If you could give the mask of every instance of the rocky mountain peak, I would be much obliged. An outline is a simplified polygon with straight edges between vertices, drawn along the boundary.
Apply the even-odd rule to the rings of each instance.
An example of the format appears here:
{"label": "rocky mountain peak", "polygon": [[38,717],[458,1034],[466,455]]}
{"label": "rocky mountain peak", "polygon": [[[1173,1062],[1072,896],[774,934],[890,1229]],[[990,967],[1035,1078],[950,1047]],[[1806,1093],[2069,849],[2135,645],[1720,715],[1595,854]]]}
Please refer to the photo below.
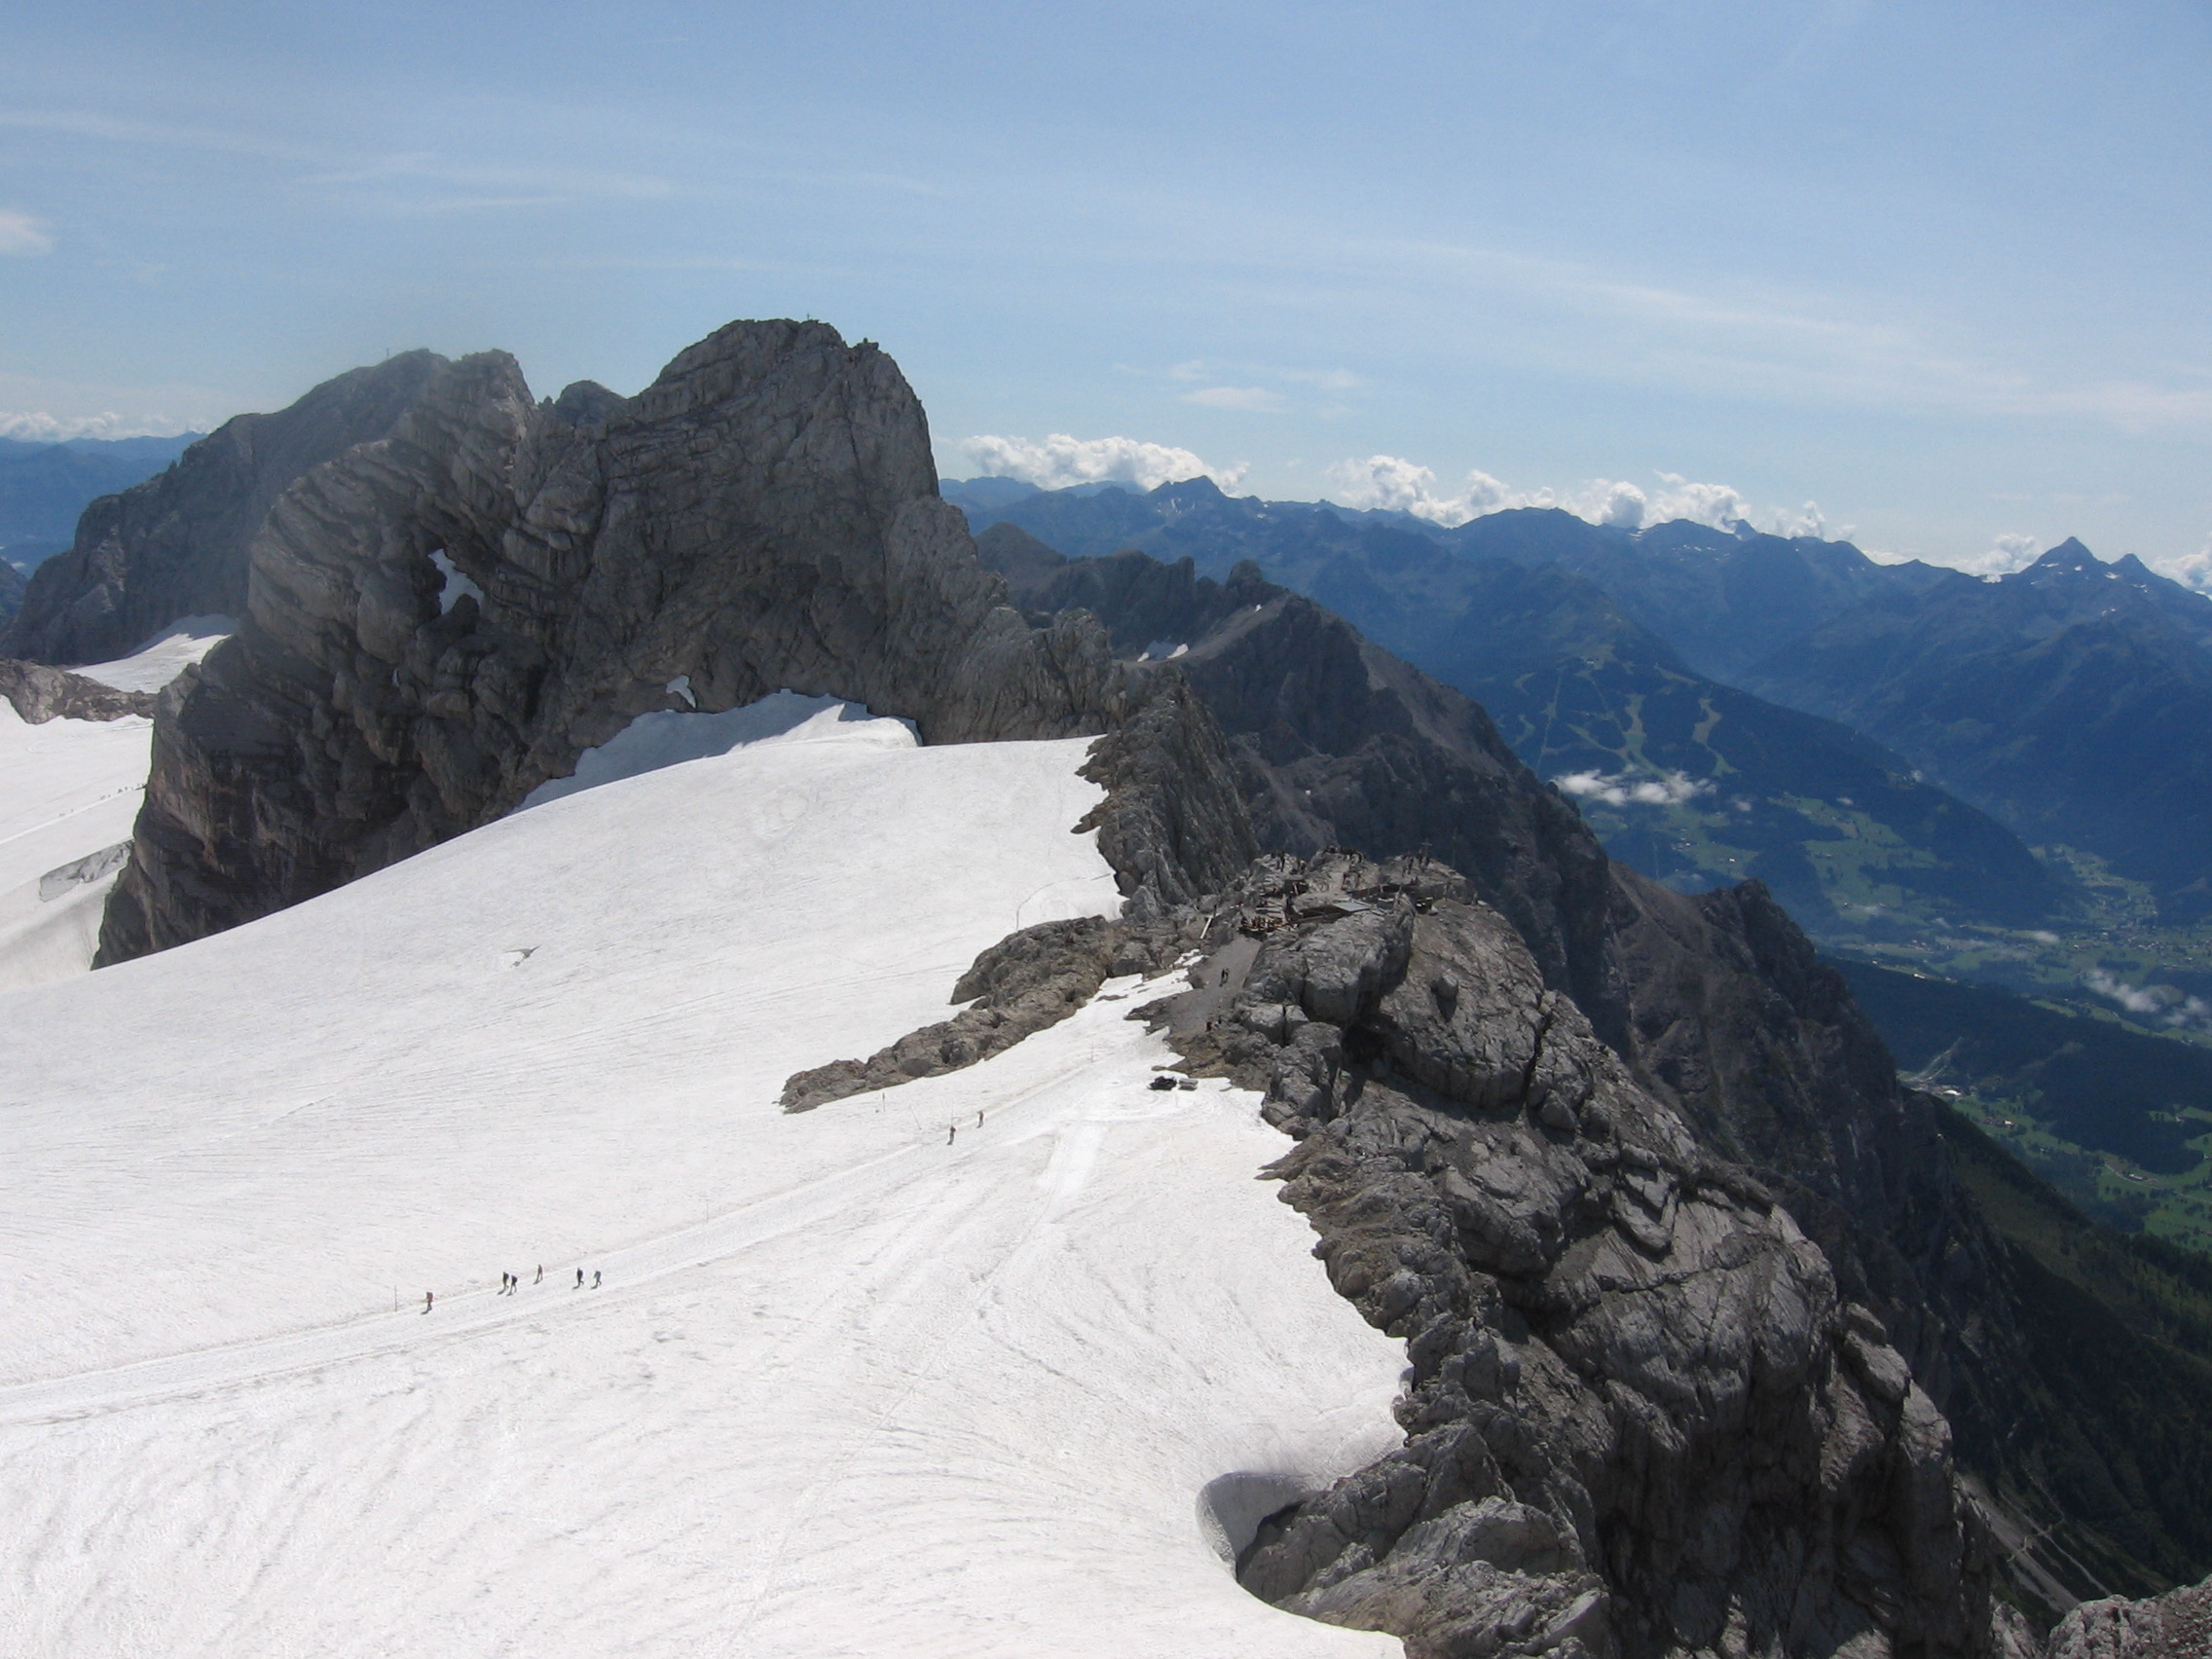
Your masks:
{"label": "rocky mountain peak", "polygon": [[2102,575],[2106,568],[2079,538],[2069,537],[2064,541],[2049,549],[2019,574],[2031,578],[2038,574],[2080,574]]}
{"label": "rocky mountain peak", "polygon": [[[932,743],[1143,729],[1166,753],[1205,741],[1173,728],[1197,710],[1127,679],[1088,618],[1031,630],[979,563],[959,512],[939,499],[924,413],[893,361],[818,322],[735,322],[682,352],[636,398],[579,387],[541,406],[504,352],[435,364],[389,430],[297,477],[251,537],[245,624],[186,684],[161,729],[136,866],[108,909],[102,960],[118,960],[206,934],[299,901],[497,817],[644,711],[678,706],[671,688],[681,678],[700,710],[726,710],[782,688],[845,698],[912,720]],[[1193,875],[1176,839],[1180,796],[1131,786],[1131,815],[1101,826],[1131,885],[1186,898]],[[1241,860],[1247,845],[1234,793],[1200,815],[1225,828],[1220,850],[1190,839],[1189,858]]]}
{"label": "rocky mountain peak", "polygon": [[27,586],[19,614],[0,643],[0,654],[63,665],[118,659],[178,616],[240,613],[245,608],[249,543],[277,498],[310,469],[388,433],[449,366],[433,351],[414,350],[340,375],[277,414],[239,416],[188,449],[170,469],[124,493],[94,501],[82,516],[72,548],[40,564]]}

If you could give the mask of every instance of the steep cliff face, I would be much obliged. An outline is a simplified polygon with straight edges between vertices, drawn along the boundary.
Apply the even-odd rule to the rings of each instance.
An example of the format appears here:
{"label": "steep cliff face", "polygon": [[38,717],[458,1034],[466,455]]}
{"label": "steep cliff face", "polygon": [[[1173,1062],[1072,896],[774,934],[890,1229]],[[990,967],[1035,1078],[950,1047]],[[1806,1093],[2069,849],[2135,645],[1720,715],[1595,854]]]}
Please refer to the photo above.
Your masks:
{"label": "steep cliff face", "polygon": [[1408,1340],[1414,1382],[1399,1408],[1406,1447],[1265,1524],[1238,1569],[1255,1594],[1318,1618],[1399,1633],[1417,1659],[1484,1654],[1995,1653],[2016,1633],[1991,1605],[1988,1542],[1952,1468],[1950,1428],[1872,1309],[1856,1299],[1778,1197],[1635,1081],[1565,996],[1547,988],[1516,932],[1447,868],[1416,859],[1379,866],[1341,853],[1258,872],[1235,898],[1260,945],[1186,1052],[1267,1091],[1267,1114],[1300,1139],[1275,1171],[1315,1228],[1333,1281],[1376,1324]]}
{"label": "steep cliff face", "polygon": [[1233,793],[1210,804],[1131,760],[1142,749],[1198,756],[1211,739],[1187,697],[1120,669],[1087,618],[1036,631],[1003,604],[1004,584],[978,568],[960,514],[937,499],[923,411],[889,357],[817,323],[735,323],[680,355],[648,389],[627,401],[587,383],[541,406],[502,352],[436,364],[388,434],[313,469],[277,498],[252,541],[244,624],[164,706],[132,878],[112,899],[101,938],[104,963],[194,939],[298,902],[498,816],[648,708],[728,709],[782,687],[849,698],[913,720],[930,743],[1120,731],[1123,773],[1100,829],[1132,889],[1179,900],[1250,850]]}
{"label": "steep cliff face", "polygon": [[240,614],[247,599],[247,548],[276,498],[311,468],[387,433],[440,372],[444,359],[419,350],[336,378],[278,414],[240,416],[193,446],[166,472],[118,495],[98,498],[82,515],[73,546],[37,566],[0,653],[55,664],[96,662],[122,657],[168,623],[188,614]]}

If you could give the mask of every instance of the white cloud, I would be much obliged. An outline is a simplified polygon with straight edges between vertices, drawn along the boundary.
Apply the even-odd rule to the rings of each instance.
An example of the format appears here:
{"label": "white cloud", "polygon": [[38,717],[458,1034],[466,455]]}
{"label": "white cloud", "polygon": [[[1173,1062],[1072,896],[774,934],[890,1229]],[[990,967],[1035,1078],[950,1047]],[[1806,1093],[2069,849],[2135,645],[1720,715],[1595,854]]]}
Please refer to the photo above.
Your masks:
{"label": "white cloud", "polygon": [[2162,574],[2200,593],[2212,594],[2212,539],[2208,539],[2205,547],[2194,553],[2157,561],[2146,561]]}
{"label": "white cloud", "polygon": [[1263,387],[1245,387],[1215,386],[1183,394],[1179,401],[1205,407],[1262,413],[1281,413],[1286,405],[1279,394]]}
{"label": "white cloud", "polygon": [[1202,407],[1271,414],[1298,412],[1326,417],[1345,412],[1339,403],[1309,404],[1295,399],[1280,387],[1342,395],[1366,386],[1362,378],[1346,370],[1292,368],[1264,363],[1220,361],[1198,358],[1176,363],[1164,371],[1166,379],[1197,387],[1180,395],[1179,401]]}
{"label": "white cloud", "polygon": [[1124,482],[1147,489],[1207,475],[1225,489],[1235,489],[1249,468],[1241,463],[1228,468],[1213,466],[1190,450],[1119,436],[1084,440],[1056,432],[1042,440],[985,434],[965,439],[959,448],[982,475],[1019,479],[1049,490],[1089,483]]}
{"label": "white cloud", "polygon": [[164,416],[127,417],[111,412],[80,417],[58,417],[43,411],[0,411],[0,437],[28,442],[60,442],[75,438],[106,439],[138,436],[172,436],[192,429],[189,424]]}
{"label": "white cloud", "polygon": [[1557,776],[1551,782],[1565,793],[1613,806],[1640,805],[1676,806],[1714,791],[1710,781],[1693,779],[1679,770],[1642,777],[1630,773],[1608,774],[1593,769]]}
{"label": "white cloud", "polygon": [[2083,977],[2083,984],[2095,994],[2110,999],[2133,1014],[2173,1028],[2186,1027],[2212,1028],[2212,1003],[2170,986],[2136,986],[2102,969],[2091,969]]}
{"label": "white cloud", "polygon": [[1400,510],[1448,528],[1495,512],[1521,507],[1559,508],[1595,523],[1628,529],[1684,520],[1728,530],[1741,520],[1771,534],[1789,535],[1848,535],[1848,528],[1831,530],[1814,502],[1794,510],[1757,510],[1732,486],[1696,482],[1675,473],[1658,473],[1659,487],[1653,494],[1626,481],[1594,479],[1573,490],[1516,490],[1482,470],[1469,471],[1456,493],[1442,493],[1433,470],[1401,458],[1379,455],[1340,462],[1326,470],[1336,502],[1352,508]]}
{"label": "white cloud", "polygon": [[1943,562],[1958,570],[1989,580],[2021,570],[2034,563],[2043,550],[2037,537],[2023,533],[2003,533],[1995,537],[1990,548],[1981,553]]}
{"label": "white cloud", "polygon": [[17,256],[32,256],[50,253],[55,244],[48,226],[42,221],[17,210],[0,208],[0,255]]}
{"label": "white cloud", "polygon": [[1354,509],[1402,511],[1443,526],[1456,526],[1483,514],[1525,503],[1498,481],[1481,472],[1470,472],[1458,496],[1440,496],[1434,471],[1402,458],[1375,454],[1364,461],[1348,460],[1327,468],[1327,476],[1334,487],[1333,500]]}

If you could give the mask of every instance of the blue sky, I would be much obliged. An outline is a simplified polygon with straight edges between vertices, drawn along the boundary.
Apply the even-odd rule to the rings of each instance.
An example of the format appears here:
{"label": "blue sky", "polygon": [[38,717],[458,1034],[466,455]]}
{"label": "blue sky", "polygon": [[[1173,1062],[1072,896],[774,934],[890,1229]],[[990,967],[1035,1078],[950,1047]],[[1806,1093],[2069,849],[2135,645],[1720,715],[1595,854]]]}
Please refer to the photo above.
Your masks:
{"label": "blue sky", "polygon": [[1048,482],[1113,465],[1145,477],[1197,460],[1247,492],[1414,504],[1440,517],[1546,498],[1616,516],[1686,511],[1825,525],[1882,551],[1981,566],[2078,534],[2098,551],[2203,572],[2212,520],[2211,12],[2203,4],[1822,5],[494,5],[453,4],[13,7],[0,74],[0,428],[63,429],[111,413],[125,430],[280,405],[337,370],[408,347],[512,350],[541,394],[584,376],[634,391],[682,346],[733,315],[814,314],[889,349],[924,397],[946,474],[1023,466]]}

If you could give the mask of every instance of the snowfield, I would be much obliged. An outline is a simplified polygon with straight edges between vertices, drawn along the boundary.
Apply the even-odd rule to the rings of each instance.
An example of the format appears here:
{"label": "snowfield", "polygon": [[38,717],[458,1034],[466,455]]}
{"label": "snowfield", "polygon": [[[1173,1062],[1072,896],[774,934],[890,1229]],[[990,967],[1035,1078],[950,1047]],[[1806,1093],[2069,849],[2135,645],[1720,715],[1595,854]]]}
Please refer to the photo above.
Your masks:
{"label": "snowfield", "polygon": [[[1069,832],[1100,793],[1077,775],[1086,742],[918,748],[905,726],[830,705],[771,699],[745,718],[659,716],[597,753],[601,786],[565,794],[284,914],[149,959],[0,997],[0,1629],[23,1655],[1390,1655],[1396,1640],[1302,1621],[1246,1596],[1220,1556],[1262,1512],[1389,1447],[1402,1353],[1330,1289],[1306,1224],[1255,1173],[1287,1147],[1241,1090],[1150,1091],[1167,1051],[1123,1014],[1165,987],[1115,981],[1072,1019],[974,1069],[788,1117],[774,1103],[791,1071],[867,1051],[943,1014],[957,974],[1011,927],[1119,903],[1091,835]],[[710,743],[667,721],[724,720]]]}
{"label": "snowfield", "polygon": [[152,722],[135,717],[100,721],[56,719],[35,725],[26,722],[0,698],[0,992],[83,974],[91,965],[105,901],[119,865],[83,881],[62,874],[69,867],[130,839],[149,767]]}
{"label": "snowfield", "polygon": [[[130,839],[150,765],[151,721],[131,716],[113,721],[56,719],[31,726],[0,700],[0,992],[58,979],[90,970],[105,902],[124,862],[116,850]],[[157,692],[224,639],[235,625],[229,616],[184,617],[127,658],[71,671],[119,689]]]}
{"label": "snowfield", "polygon": [[130,657],[75,668],[69,671],[123,691],[161,691],[187,667],[198,663],[238,626],[235,618],[220,614],[201,614],[181,618],[145,643]]}

